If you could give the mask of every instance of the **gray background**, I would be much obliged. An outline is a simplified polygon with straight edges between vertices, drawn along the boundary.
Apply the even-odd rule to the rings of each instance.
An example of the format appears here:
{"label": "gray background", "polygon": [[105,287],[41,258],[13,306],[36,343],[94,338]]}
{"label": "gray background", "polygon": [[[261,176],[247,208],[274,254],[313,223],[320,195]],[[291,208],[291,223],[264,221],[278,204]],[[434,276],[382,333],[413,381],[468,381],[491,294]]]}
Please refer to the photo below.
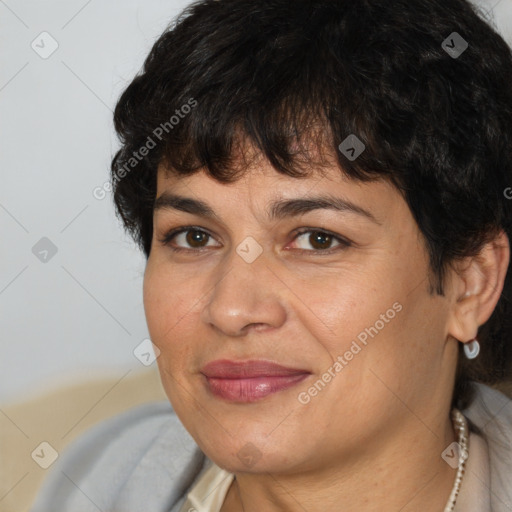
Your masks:
{"label": "gray background", "polygon": [[[168,23],[189,1],[173,0],[91,0],[55,1],[0,0],[0,174],[0,403],[13,402],[45,390],[95,376],[107,375],[123,377],[127,370],[144,368],[132,351],[148,336],[142,304],[142,282],[144,259],[131,241],[123,233],[115,217],[109,192],[101,200],[94,197],[93,190],[108,181],[110,159],[119,145],[112,128],[112,110],[119,95],[140,68],[152,44]],[[478,2],[494,16],[498,29],[512,43],[512,0]],[[46,56],[56,43],[59,47],[53,54]]]}

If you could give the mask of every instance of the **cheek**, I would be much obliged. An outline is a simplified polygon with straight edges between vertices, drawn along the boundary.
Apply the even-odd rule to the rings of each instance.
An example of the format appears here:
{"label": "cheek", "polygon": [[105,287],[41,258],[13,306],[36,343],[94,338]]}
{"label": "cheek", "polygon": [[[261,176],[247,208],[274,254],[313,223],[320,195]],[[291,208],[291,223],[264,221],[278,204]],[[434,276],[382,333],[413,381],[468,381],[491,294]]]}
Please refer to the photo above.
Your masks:
{"label": "cheek", "polygon": [[332,275],[325,276],[321,279],[310,279],[295,284],[294,291],[300,302],[295,301],[299,311],[302,311],[300,320],[324,346],[334,359],[349,350],[353,341],[358,341],[361,346],[384,331],[389,330],[389,326],[401,315],[397,310],[402,308],[396,301],[400,297],[399,288],[392,282],[378,281],[373,273],[364,273],[341,269],[337,269]]}
{"label": "cheek", "polygon": [[193,322],[193,318],[199,306],[198,301],[199,295],[193,286],[189,285],[185,286],[181,283],[177,273],[148,261],[144,277],[143,293],[145,314],[149,332],[152,340],[164,354],[170,350],[180,350],[180,340],[187,339],[187,331]]}
{"label": "cheek", "polygon": [[[401,389],[403,382],[407,383],[411,374],[425,373],[424,367],[419,368],[433,353],[425,354],[430,336],[436,329],[437,318],[432,313],[432,302],[423,286],[418,287],[411,293],[405,269],[400,273],[383,265],[379,270],[365,272],[339,272],[326,280],[314,281],[304,281],[298,296],[307,298],[307,307],[302,308],[304,312],[300,322],[306,326],[329,355],[322,357],[318,370],[322,372],[328,371],[331,362],[339,361],[337,377],[333,389],[350,387],[360,393],[371,395],[372,387],[383,388],[379,376],[392,387],[396,384]],[[418,326],[426,326],[418,333]]]}
{"label": "cheek", "polygon": [[188,412],[196,407],[194,400],[190,399],[192,392],[182,392],[188,385],[188,373],[192,367],[191,363],[194,359],[192,340],[198,337],[194,330],[194,306],[197,302],[198,296],[190,286],[181,286],[176,274],[167,268],[148,262],[144,276],[143,293],[146,320],[151,340],[160,349],[160,356],[156,359],[163,386],[171,403],[182,419],[186,419]]}

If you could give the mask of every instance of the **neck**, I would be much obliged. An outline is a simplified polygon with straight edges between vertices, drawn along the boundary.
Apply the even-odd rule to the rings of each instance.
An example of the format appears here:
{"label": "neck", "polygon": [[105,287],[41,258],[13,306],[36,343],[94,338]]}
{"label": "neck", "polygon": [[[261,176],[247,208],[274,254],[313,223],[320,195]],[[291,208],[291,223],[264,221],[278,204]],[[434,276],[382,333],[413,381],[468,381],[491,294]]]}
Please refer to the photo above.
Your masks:
{"label": "neck", "polygon": [[385,448],[378,451],[373,446],[368,455],[350,464],[340,464],[322,467],[316,471],[285,473],[237,473],[224,502],[220,512],[280,512],[284,511],[295,512],[318,512],[328,510],[342,510],[346,512],[417,512],[443,512],[454,483],[456,472],[441,458],[441,454],[456,438],[449,415],[435,428],[429,428],[411,413],[410,420],[396,437],[386,444]]}

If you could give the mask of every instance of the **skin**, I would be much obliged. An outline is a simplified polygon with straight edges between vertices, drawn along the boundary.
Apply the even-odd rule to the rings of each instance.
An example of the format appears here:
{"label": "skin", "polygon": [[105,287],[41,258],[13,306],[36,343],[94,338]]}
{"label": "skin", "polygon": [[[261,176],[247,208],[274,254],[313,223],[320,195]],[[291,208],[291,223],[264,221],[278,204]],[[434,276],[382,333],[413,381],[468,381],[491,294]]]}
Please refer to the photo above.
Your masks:
{"label": "skin", "polygon": [[[179,418],[205,454],[218,465],[236,475],[220,511],[359,511],[442,512],[454,484],[455,472],[440,455],[455,438],[449,415],[457,356],[457,341],[471,341],[493,310],[501,292],[509,258],[509,246],[505,234],[486,247],[478,258],[467,259],[448,272],[444,297],[429,293],[429,264],[423,239],[403,197],[387,182],[358,183],[343,177],[334,163],[320,176],[298,179],[278,174],[265,160],[256,157],[244,177],[232,184],[220,184],[202,171],[183,179],[159,167],[156,198],[167,192],[205,201],[218,215],[218,220],[161,207],[154,212],[154,238],[144,277],[144,304],[151,339],[161,352],[157,360],[164,389]],[[207,362],[219,359],[263,359],[312,372],[304,382],[253,403],[231,403],[211,395],[200,370]],[[265,211],[270,201],[331,193],[371,212],[377,222],[355,213],[323,209],[288,218],[270,221]],[[298,401],[298,393],[306,391],[343,355],[360,333],[377,322],[397,302],[403,307],[306,405]],[[352,242],[341,250],[336,239],[317,245],[310,232],[295,238],[296,228],[325,229]],[[166,246],[160,241],[171,228],[197,226],[211,235],[199,240],[180,234]],[[248,235],[256,240],[264,252],[249,264],[235,250]],[[249,442],[257,462],[249,466],[238,454],[247,452]],[[181,247],[190,251],[173,252],[170,247]],[[333,249],[328,256],[320,252]]]}

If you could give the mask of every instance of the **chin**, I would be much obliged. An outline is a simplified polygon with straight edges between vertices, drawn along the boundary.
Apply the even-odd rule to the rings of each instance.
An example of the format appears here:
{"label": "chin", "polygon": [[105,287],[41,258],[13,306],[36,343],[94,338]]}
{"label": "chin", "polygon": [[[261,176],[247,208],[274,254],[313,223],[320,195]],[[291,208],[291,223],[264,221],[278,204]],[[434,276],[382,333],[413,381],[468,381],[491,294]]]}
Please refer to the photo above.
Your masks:
{"label": "chin", "polygon": [[281,437],[276,437],[270,441],[266,435],[260,432],[253,435],[245,435],[241,434],[219,440],[209,439],[205,442],[197,442],[207,457],[220,467],[231,473],[260,473],[264,472],[281,473],[286,472],[298,464],[300,456],[296,448],[301,441],[289,439],[287,444]]}
{"label": "chin", "polygon": [[232,453],[228,455],[224,454],[213,454],[209,458],[216,464],[223,469],[231,473],[272,473],[274,474],[283,473],[290,469],[290,465],[287,461],[287,457],[276,454],[266,454],[257,449],[250,442],[245,445],[236,453]]}

